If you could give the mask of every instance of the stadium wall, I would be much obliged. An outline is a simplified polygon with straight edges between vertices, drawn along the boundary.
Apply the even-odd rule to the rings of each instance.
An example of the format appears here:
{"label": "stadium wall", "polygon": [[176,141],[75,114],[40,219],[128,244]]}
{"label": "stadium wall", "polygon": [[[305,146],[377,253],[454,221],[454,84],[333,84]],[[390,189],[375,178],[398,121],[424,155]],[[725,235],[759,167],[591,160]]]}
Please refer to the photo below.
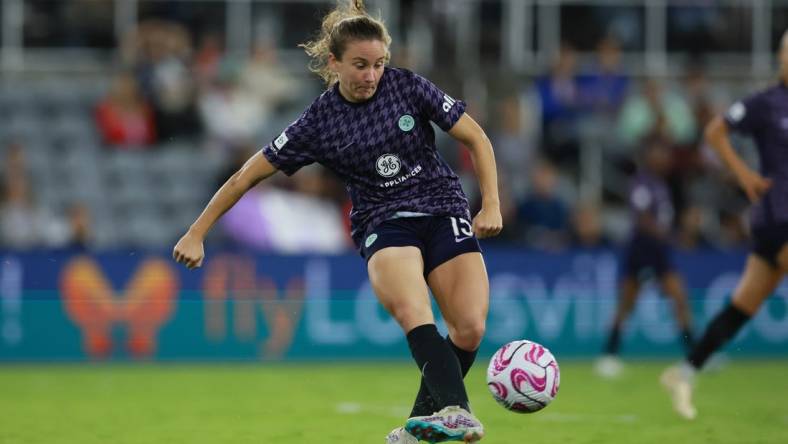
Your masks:
{"label": "stadium wall", "polygon": [[[173,263],[167,254],[121,251],[89,255],[60,252],[0,253],[0,362],[133,360],[242,361],[275,360],[406,359],[410,356],[398,326],[377,304],[366,276],[363,260],[355,254],[335,256],[273,256],[234,251],[212,252],[201,269],[188,270]],[[615,303],[618,258],[613,250],[579,251],[555,254],[487,249],[485,254],[491,285],[490,313],[482,353],[489,354],[502,343],[525,337],[545,344],[561,358],[594,356],[600,350]],[[744,252],[705,252],[689,254],[677,253],[676,260],[689,285],[697,326],[703,326],[731,294],[745,258]],[[650,285],[642,296],[624,335],[624,355],[641,357],[675,357],[681,351],[669,303]],[[783,284],[755,319],[728,349],[732,354],[767,357],[788,355],[788,285]]]}

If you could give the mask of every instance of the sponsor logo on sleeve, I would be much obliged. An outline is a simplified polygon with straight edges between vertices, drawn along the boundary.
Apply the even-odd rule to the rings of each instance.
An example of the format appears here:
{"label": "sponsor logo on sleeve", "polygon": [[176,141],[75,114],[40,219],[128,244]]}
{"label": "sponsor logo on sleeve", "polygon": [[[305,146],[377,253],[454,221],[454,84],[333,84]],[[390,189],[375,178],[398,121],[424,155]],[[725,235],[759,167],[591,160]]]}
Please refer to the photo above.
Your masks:
{"label": "sponsor logo on sleeve", "polygon": [[287,133],[283,131],[275,140],[274,143],[274,147],[276,151],[280,150],[289,140],[286,134]]}
{"label": "sponsor logo on sleeve", "polygon": [[443,103],[442,107],[444,111],[448,113],[453,106],[456,102],[453,98],[446,94],[444,94],[443,99]]}

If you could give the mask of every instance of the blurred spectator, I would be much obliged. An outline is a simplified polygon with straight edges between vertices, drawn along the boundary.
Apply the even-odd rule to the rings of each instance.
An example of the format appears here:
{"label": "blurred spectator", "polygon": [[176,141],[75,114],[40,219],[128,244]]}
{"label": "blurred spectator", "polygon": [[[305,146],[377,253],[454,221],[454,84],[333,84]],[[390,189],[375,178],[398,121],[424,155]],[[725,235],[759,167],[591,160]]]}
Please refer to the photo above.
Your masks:
{"label": "blurred spectator", "polygon": [[705,226],[704,219],[704,211],[702,207],[696,205],[692,205],[685,208],[681,213],[679,219],[679,224],[676,236],[676,244],[678,248],[687,251],[692,251],[709,249],[713,246],[704,233],[703,227]]}
{"label": "blurred spectator", "polygon": [[652,78],[645,81],[642,87],[642,91],[631,95],[625,103],[621,111],[618,123],[618,134],[622,142],[632,149],[645,139],[661,138],[671,144],[683,144],[691,142],[697,133],[697,125],[689,105],[686,100],[680,95],[665,91],[663,87],[657,80]]}
{"label": "blurred spectator", "polygon": [[595,113],[600,113],[607,117],[615,117],[624,101],[629,84],[629,76],[625,73],[621,64],[621,50],[618,40],[610,35],[601,40],[597,46],[595,63],[588,72],[581,75],[578,79],[580,99],[584,107]]}
{"label": "blurred spectator", "polygon": [[261,113],[263,120],[268,121],[275,110],[284,104],[291,103],[303,86],[300,81],[295,78],[283,69],[273,42],[261,42],[255,46],[252,56],[241,69],[239,82],[244,91],[257,99],[262,107]]}
{"label": "blurred spectator", "polygon": [[140,93],[138,86],[134,77],[124,72],[113,79],[109,92],[98,104],[96,110],[96,123],[105,143],[125,147],[139,147],[153,143],[156,139],[156,132],[152,109],[146,102]]}
{"label": "blurred spectator", "polygon": [[222,38],[217,32],[209,32],[201,37],[200,45],[194,58],[194,71],[200,92],[212,84],[219,76],[221,62],[224,55],[224,47]]}
{"label": "blurred spectator", "polygon": [[[528,109],[519,96],[513,95],[503,98],[497,105],[497,114],[500,118],[494,122],[490,138],[494,148],[499,172],[509,178],[521,177],[527,174],[535,157],[536,143],[531,136],[535,132],[529,125]],[[525,192],[526,186],[525,181],[509,181],[514,198],[522,198]]]}
{"label": "blurred spectator", "polygon": [[532,178],[532,186],[531,190],[524,200],[519,203],[517,211],[519,222],[524,225],[525,238],[529,244],[541,249],[554,250],[565,247],[568,236],[568,212],[567,205],[558,193],[558,174],[554,166],[547,162],[540,162],[533,171]]}
{"label": "blurred spectator", "polygon": [[199,109],[202,120],[209,136],[231,146],[255,139],[262,127],[264,113],[262,104],[260,100],[242,89],[239,82],[238,66],[232,60],[224,60],[221,65],[219,75],[214,81],[202,94],[199,99]]}
{"label": "blurred spectator", "polygon": [[80,203],[71,206],[67,212],[69,230],[66,248],[77,251],[83,251],[88,250],[92,242],[91,219],[89,210],[87,206]]}
{"label": "blurred spectator", "polygon": [[157,129],[161,140],[184,136],[193,136],[200,128],[195,106],[196,87],[191,68],[192,47],[188,31],[180,24],[157,20],[149,20],[139,24],[136,29],[125,38],[123,52],[124,62],[135,70],[144,95],[153,105]]}
{"label": "blurred spectator", "polygon": [[722,249],[736,249],[745,248],[749,242],[749,238],[746,212],[738,213],[722,210],[719,212],[719,232],[717,238],[718,243]]}
{"label": "blurred spectator", "polygon": [[567,44],[562,44],[555,62],[549,74],[538,79],[536,83],[541,102],[542,128],[544,154],[552,161],[559,164],[576,164],[580,144],[577,123],[580,101],[576,75],[576,58],[574,49]]}
{"label": "blurred spectator", "polygon": [[55,246],[62,243],[62,224],[44,208],[35,205],[31,193],[24,154],[24,149],[21,144],[11,143],[7,149],[3,173],[2,188],[0,196],[0,247],[22,250],[40,247]]}
{"label": "blurred spectator", "polygon": [[[325,195],[333,188],[316,164],[301,169],[290,179],[275,177],[249,190],[221,219],[222,235],[233,244],[255,250],[289,254],[306,252],[317,253],[341,253],[351,247],[351,239],[345,228],[340,207]],[[255,148],[249,146],[237,152],[233,164],[229,166],[220,179],[222,183],[244,163],[254,152]]]}
{"label": "blurred spectator", "polygon": [[576,205],[572,216],[571,243],[573,248],[590,250],[601,248],[607,248],[611,246],[611,242],[604,233],[601,221],[600,208],[596,205],[590,202],[582,202]]}

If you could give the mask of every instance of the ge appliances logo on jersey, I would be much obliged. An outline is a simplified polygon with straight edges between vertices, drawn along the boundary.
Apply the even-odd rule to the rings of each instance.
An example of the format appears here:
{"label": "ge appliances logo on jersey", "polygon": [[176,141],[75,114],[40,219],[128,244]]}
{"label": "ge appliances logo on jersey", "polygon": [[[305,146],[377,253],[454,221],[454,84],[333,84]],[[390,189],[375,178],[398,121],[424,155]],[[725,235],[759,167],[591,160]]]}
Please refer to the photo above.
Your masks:
{"label": "ge appliances logo on jersey", "polygon": [[376,165],[377,171],[381,176],[386,177],[392,177],[396,175],[400,170],[401,166],[401,161],[396,155],[388,153],[380,156],[376,161]]}

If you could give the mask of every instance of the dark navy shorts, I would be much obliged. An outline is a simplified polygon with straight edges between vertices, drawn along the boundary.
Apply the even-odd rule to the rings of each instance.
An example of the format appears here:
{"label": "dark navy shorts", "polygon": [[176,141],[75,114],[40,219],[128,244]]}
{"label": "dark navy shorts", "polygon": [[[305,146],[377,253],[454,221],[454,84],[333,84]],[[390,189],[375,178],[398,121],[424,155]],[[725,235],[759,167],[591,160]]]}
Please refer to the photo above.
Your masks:
{"label": "dark navy shorts", "polygon": [[788,223],[778,224],[752,228],[752,249],[753,253],[764,259],[775,268],[779,268],[777,258],[782,248],[788,241]]}
{"label": "dark navy shorts", "polygon": [[470,252],[482,252],[479,244],[471,229],[471,224],[467,219],[460,217],[436,216],[418,216],[391,219],[381,223],[364,239],[360,249],[360,254],[368,262],[374,253],[386,247],[415,246],[420,249],[424,262],[424,276],[426,277],[430,272],[443,263],[459,255]]}
{"label": "dark navy shorts", "polygon": [[635,234],[625,249],[623,260],[622,276],[640,279],[646,278],[650,275],[655,275],[659,277],[674,270],[671,260],[671,249],[669,243],[661,239],[652,236],[641,234]]}

